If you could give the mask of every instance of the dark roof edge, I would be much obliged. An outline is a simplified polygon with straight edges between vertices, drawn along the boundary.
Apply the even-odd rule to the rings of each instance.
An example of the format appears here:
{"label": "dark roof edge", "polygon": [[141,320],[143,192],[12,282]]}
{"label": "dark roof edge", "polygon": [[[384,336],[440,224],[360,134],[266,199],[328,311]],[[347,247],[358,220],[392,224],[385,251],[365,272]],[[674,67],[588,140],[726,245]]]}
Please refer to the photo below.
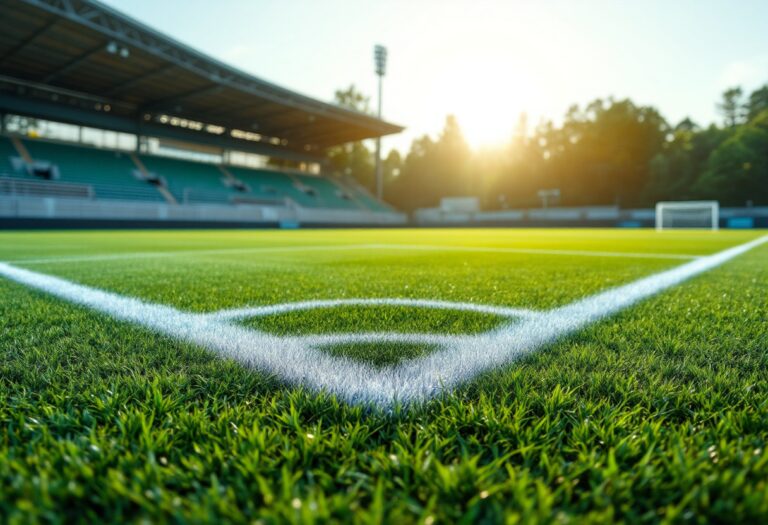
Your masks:
{"label": "dark roof edge", "polygon": [[[275,103],[287,105],[307,112],[341,120],[355,125],[367,127],[383,134],[397,133],[403,130],[403,126],[387,122],[367,114],[318,100],[284,88],[255,76],[203,53],[113,8],[95,0],[20,0],[25,3],[45,10],[53,14],[87,26],[111,37],[140,48],[149,53],[172,62],[178,66],[206,76],[212,81],[238,89],[244,92],[270,99]],[[98,10],[101,15],[112,19],[108,25],[99,22],[94,16],[85,17],[77,10],[87,8]],[[164,44],[172,49],[162,49],[158,44]],[[217,70],[229,75],[221,75]]]}

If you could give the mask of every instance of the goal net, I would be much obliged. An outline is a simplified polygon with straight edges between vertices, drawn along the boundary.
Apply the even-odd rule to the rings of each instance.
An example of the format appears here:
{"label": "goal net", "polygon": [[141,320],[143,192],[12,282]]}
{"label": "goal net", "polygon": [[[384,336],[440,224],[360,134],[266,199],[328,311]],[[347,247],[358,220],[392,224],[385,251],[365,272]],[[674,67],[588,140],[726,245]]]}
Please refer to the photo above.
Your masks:
{"label": "goal net", "polygon": [[716,201],[683,201],[679,202],[660,202],[656,204],[656,212],[655,221],[656,229],[660,230],[676,228],[702,228],[714,230],[718,230],[719,216],[719,203]]}

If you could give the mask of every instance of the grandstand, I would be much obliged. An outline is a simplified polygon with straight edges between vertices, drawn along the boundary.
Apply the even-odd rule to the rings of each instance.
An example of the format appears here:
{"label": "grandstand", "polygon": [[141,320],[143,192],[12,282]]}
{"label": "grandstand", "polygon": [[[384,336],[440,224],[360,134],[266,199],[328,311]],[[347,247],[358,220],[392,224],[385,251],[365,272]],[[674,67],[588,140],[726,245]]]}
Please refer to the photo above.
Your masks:
{"label": "grandstand", "polygon": [[[12,0],[0,3],[0,221],[6,225],[246,225],[384,225],[405,223],[405,216],[378,200],[353,181],[323,176],[326,149],[338,145],[398,132],[403,128],[373,117],[314,100],[256,78],[194,50],[106,6],[94,1]],[[267,159],[289,161],[296,169],[275,169]]]}

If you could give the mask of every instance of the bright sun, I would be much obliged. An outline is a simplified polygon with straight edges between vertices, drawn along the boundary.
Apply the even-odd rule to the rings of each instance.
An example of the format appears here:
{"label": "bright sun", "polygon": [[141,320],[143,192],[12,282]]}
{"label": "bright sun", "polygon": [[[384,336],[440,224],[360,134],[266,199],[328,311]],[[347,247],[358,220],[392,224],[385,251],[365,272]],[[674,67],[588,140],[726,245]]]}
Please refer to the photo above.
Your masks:
{"label": "bright sun", "polygon": [[475,57],[468,57],[459,63],[435,83],[433,103],[435,107],[450,108],[450,112],[456,116],[467,141],[473,148],[502,145],[508,143],[516,128],[520,113],[534,111],[540,107],[541,97],[529,82],[523,71],[505,68],[503,63]]}

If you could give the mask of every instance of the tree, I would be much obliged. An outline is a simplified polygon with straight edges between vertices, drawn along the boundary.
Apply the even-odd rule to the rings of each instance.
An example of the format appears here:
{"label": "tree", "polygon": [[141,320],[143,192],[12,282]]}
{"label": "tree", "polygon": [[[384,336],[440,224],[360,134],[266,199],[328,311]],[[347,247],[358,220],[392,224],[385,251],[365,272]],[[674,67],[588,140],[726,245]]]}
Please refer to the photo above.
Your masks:
{"label": "tree", "polygon": [[457,120],[454,115],[447,115],[444,127],[435,145],[434,156],[433,160],[435,169],[445,196],[461,196],[474,195],[475,187],[469,164],[471,156],[471,151],[465,140]]}
{"label": "tree", "polygon": [[411,148],[402,166],[401,173],[393,184],[389,199],[393,204],[406,210],[412,210],[423,207],[432,207],[438,205],[441,197],[452,196],[478,195],[479,188],[471,178],[471,166],[472,154],[465,140],[455,117],[448,115],[444,127],[436,141],[425,135],[413,141]]}
{"label": "tree", "polygon": [[[375,185],[374,160],[372,151],[362,142],[353,142],[331,148],[327,151],[328,163],[328,170],[332,175],[342,177],[352,177],[373,192]],[[337,90],[334,97],[336,104],[345,108],[365,113],[370,113],[370,99],[357,90],[354,84],[345,89]]]}
{"label": "tree", "polygon": [[724,123],[726,127],[734,127],[742,121],[743,117],[743,110],[742,97],[743,93],[741,87],[734,87],[726,90],[722,96],[722,101],[718,104],[718,108],[723,115],[724,119]]}
{"label": "tree", "polygon": [[372,111],[370,107],[370,97],[363,94],[352,84],[348,88],[336,90],[334,94],[334,102],[341,107],[368,114],[372,114]]}
{"label": "tree", "polygon": [[758,204],[768,204],[768,110],[764,110],[748,124],[742,126],[730,137],[717,147],[708,160],[706,170],[696,184],[694,189],[700,197],[715,199],[726,205],[743,205],[748,201]]}
{"label": "tree", "polygon": [[393,183],[400,175],[402,170],[403,162],[401,155],[396,149],[392,149],[383,161],[383,171],[385,188]]}
{"label": "tree", "polygon": [[574,105],[568,110],[562,127],[558,128],[550,123],[539,127],[535,140],[542,148],[541,168],[539,178],[542,188],[560,188],[563,202],[572,205],[616,204],[636,205],[649,179],[649,162],[661,151],[669,130],[667,123],[654,107],[637,106],[629,100],[605,100],[597,99],[583,108]]}
{"label": "tree", "polygon": [[757,89],[750,94],[749,99],[746,105],[747,118],[750,122],[761,113],[768,108],[768,85],[765,85]]}

